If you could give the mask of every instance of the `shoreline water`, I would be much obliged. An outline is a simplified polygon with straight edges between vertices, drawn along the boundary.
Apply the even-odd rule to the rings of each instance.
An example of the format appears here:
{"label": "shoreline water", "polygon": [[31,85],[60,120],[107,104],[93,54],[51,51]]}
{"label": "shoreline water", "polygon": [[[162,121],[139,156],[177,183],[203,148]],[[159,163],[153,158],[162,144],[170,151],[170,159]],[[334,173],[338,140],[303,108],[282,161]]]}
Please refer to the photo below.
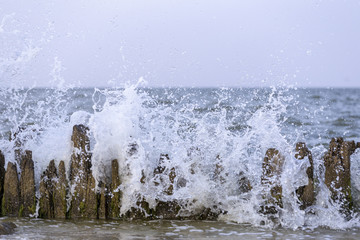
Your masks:
{"label": "shoreline water", "polygon": [[334,230],[323,228],[295,230],[279,228],[274,229],[254,227],[248,224],[240,224],[228,222],[194,221],[162,220],[122,222],[106,220],[86,220],[82,221],[58,220],[5,218],[1,221],[12,221],[18,226],[16,232],[12,235],[4,235],[0,237],[3,239],[46,239],[52,238],[63,239],[97,239],[101,238],[112,239],[190,239],[216,239],[220,238],[225,239],[237,239],[241,238],[252,239],[317,239],[321,238],[332,239],[357,239],[360,229],[340,230]]}

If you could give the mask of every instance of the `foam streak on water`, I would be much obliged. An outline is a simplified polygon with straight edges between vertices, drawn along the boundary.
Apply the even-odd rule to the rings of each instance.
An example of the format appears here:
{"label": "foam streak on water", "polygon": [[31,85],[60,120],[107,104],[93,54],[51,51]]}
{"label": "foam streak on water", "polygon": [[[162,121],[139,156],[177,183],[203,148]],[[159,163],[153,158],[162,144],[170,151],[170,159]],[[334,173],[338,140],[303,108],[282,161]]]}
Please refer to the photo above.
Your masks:
{"label": "foam streak on water", "polygon": [[[84,124],[90,128],[93,174],[98,182],[110,176],[111,160],[118,159],[122,178],[120,189],[123,193],[121,214],[136,206],[136,201],[141,194],[153,207],[156,199],[164,201],[177,200],[181,205],[180,215],[186,216],[204,207],[222,210],[226,214],[220,215],[219,220],[269,227],[281,226],[293,229],[324,226],[336,229],[359,227],[359,218],[355,216],[348,222],[339,212],[339,206],[329,200],[329,192],[324,184],[322,156],[331,137],[342,136],[359,141],[360,109],[355,103],[359,101],[359,90],[293,89],[156,89],[139,88],[139,84],[117,89],[83,89],[58,87],[53,89],[26,89],[2,88],[0,93],[1,123],[1,136],[0,147],[5,154],[6,161],[14,161],[13,149],[17,147],[16,140],[9,141],[9,136],[22,129],[17,135],[26,149],[32,150],[35,163],[36,179],[38,184],[41,173],[52,159],[65,161],[68,167],[72,150],[71,137],[73,124]],[[284,169],[280,179],[283,189],[283,209],[278,209],[276,223],[259,213],[259,206],[263,203],[261,179],[263,159],[268,148],[277,148],[285,158]],[[306,184],[307,161],[300,162],[295,159],[295,144],[304,140],[313,152],[317,193],[315,205],[306,210],[300,210],[295,191],[298,187]],[[160,185],[153,173],[158,164],[161,154],[168,154],[169,160],[164,162],[166,169],[175,169],[176,173],[173,195],[163,194],[170,183],[164,179]],[[355,199],[359,202],[359,151],[352,156],[352,185]],[[251,183],[252,191],[243,191],[238,181],[244,177]],[[145,185],[139,181],[145,176]],[[343,97],[342,92],[347,92],[347,99]]]}

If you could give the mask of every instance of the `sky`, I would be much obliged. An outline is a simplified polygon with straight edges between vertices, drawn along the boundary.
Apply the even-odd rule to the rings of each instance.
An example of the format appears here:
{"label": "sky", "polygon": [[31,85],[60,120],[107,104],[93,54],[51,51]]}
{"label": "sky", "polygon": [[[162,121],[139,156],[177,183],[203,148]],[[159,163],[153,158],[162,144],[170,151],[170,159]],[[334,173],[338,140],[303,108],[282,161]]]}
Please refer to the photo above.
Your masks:
{"label": "sky", "polygon": [[241,0],[102,0],[66,1],[0,0],[0,86],[43,86],[113,87],[136,82],[141,78],[147,80],[147,86],[162,87],[174,86],[193,87],[260,87],[278,85],[285,85],[301,87],[360,87],[360,0]]}

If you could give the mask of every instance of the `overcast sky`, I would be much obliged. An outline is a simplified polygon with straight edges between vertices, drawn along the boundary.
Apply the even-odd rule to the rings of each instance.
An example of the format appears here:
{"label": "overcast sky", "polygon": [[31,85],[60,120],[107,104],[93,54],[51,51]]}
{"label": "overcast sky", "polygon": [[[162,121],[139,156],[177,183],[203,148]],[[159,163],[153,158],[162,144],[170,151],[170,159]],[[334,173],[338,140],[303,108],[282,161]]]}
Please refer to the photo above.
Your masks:
{"label": "overcast sky", "polygon": [[141,77],[148,81],[148,86],[234,86],[238,87],[263,86],[282,84],[317,87],[360,87],[360,0],[299,0],[295,1],[283,0],[153,0],[51,1],[28,1],[0,0],[0,86],[22,84],[28,86],[45,86],[62,84],[80,86],[120,86],[125,82],[134,82]]}

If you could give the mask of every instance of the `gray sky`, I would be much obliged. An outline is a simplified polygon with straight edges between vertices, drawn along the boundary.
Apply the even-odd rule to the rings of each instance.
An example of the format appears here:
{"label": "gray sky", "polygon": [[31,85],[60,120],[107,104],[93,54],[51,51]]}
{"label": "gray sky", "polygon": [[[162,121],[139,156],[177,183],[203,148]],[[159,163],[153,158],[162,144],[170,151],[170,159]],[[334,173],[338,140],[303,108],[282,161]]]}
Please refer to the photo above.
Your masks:
{"label": "gray sky", "polygon": [[242,87],[281,84],[318,87],[360,87],[360,1],[356,0],[293,0],[217,0],[154,0],[52,1],[24,1],[0,0],[0,86],[14,84],[46,86],[62,83],[80,86],[120,86],[125,82],[135,82],[142,76],[148,81],[148,86],[233,86]]}

